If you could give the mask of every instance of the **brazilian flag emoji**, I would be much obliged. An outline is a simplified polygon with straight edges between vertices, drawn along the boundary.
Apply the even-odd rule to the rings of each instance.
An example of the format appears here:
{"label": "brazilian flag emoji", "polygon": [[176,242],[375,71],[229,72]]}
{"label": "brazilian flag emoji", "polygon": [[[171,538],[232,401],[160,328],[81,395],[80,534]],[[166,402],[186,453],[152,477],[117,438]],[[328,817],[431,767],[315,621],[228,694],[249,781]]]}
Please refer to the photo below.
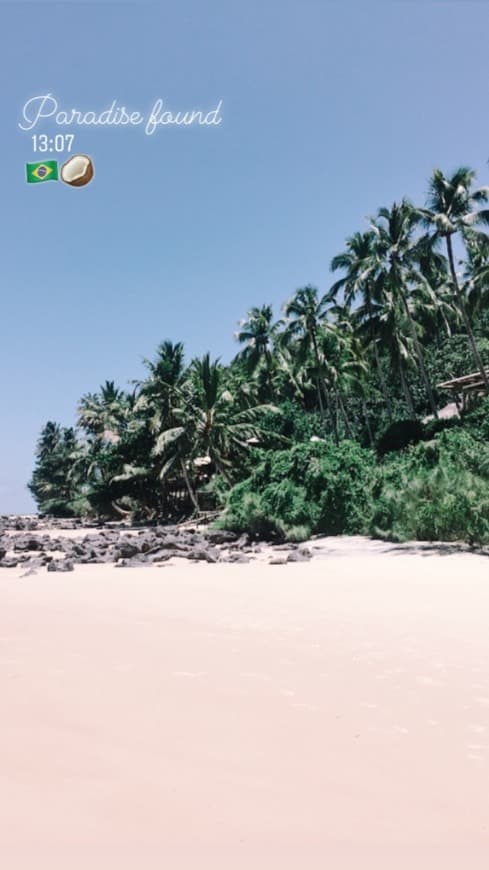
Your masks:
{"label": "brazilian flag emoji", "polygon": [[44,162],[30,163],[26,163],[26,178],[28,183],[37,183],[52,180],[58,180],[58,165],[56,160],[49,160]]}

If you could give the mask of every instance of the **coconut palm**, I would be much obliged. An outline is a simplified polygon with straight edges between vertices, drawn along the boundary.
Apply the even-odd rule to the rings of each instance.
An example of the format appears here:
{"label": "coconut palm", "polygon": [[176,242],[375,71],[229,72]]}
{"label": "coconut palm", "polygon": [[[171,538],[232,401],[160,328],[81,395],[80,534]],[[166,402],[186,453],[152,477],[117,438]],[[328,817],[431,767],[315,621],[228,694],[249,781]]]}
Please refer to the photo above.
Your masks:
{"label": "coconut palm", "polygon": [[269,394],[273,399],[274,393],[273,377],[275,365],[274,354],[274,346],[282,322],[273,322],[273,310],[271,305],[263,305],[249,310],[245,319],[240,322],[238,331],[235,336],[239,343],[245,345],[243,349],[237,356],[237,361],[242,361],[250,374],[259,377],[261,372],[264,372]]}
{"label": "coconut palm", "polygon": [[383,293],[391,293],[398,297],[406,317],[406,321],[432,413],[436,419],[438,415],[432,387],[427,373],[419,333],[421,328],[416,320],[416,308],[423,305],[422,289],[427,287],[427,281],[420,268],[420,253],[425,251],[424,243],[420,243],[415,233],[420,223],[420,216],[408,200],[404,199],[399,203],[394,203],[391,209],[381,208],[371,225],[375,236],[375,247],[379,264],[379,272]]}
{"label": "coconut palm", "polygon": [[374,314],[378,301],[381,284],[378,280],[379,262],[377,257],[375,233],[371,230],[363,233],[357,232],[346,240],[346,249],[334,257],[331,263],[331,271],[343,270],[344,274],[331,288],[329,297],[336,300],[340,292],[342,292],[345,305],[349,308],[355,305],[357,322],[366,325],[364,332],[369,347],[373,350],[380,387],[387,409],[389,417],[392,418],[392,407],[381,363],[379,349],[379,336],[375,329],[376,320]]}
{"label": "coconut palm", "polygon": [[182,474],[195,510],[199,509],[197,497],[191,478],[193,464],[198,457],[206,457],[230,485],[240,456],[250,450],[250,444],[263,439],[265,435],[260,424],[264,413],[278,410],[274,406],[265,404],[247,407],[243,407],[227,387],[223,369],[218,360],[212,361],[207,353],[200,359],[195,359],[190,366],[190,377],[178,394],[178,402],[173,409],[173,426],[161,432],[156,441],[153,453],[161,460],[160,475],[163,479],[178,467]]}
{"label": "coconut palm", "polygon": [[75,510],[75,505],[78,492],[71,475],[72,457],[77,448],[76,434],[73,428],[64,428],[50,420],[44,427],[39,438],[36,449],[36,464],[28,487],[35,499],[41,512],[61,516],[72,515]]}
{"label": "coconut palm", "polygon": [[181,342],[174,343],[165,339],[157,348],[155,360],[144,359],[144,364],[149,373],[148,377],[143,381],[136,382],[138,392],[135,407],[136,414],[148,418],[153,418],[153,428],[158,429],[165,425],[171,416],[172,408],[179,391],[187,376],[184,358],[184,348]]}
{"label": "coconut palm", "polygon": [[477,346],[467,310],[465,289],[460,283],[456,268],[453,240],[457,232],[465,242],[468,230],[473,240],[477,225],[489,225],[489,210],[479,207],[489,202],[489,187],[474,189],[475,172],[467,167],[461,166],[450,176],[445,176],[440,169],[435,169],[430,180],[427,201],[427,208],[423,209],[422,213],[426,223],[434,228],[435,238],[445,241],[452,283],[458,306],[476,365],[480,372],[483,383],[489,393],[489,379]]}
{"label": "coconut palm", "polygon": [[78,409],[78,425],[94,437],[114,442],[118,440],[125,420],[128,403],[128,398],[124,392],[116,388],[113,381],[106,381],[98,393],[89,393],[84,395],[80,401]]}
{"label": "coconut palm", "polygon": [[[385,289],[381,296],[381,301],[372,312],[375,332],[379,337],[379,343],[387,353],[393,373],[397,376],[410,417],[414,418],[416,416],[408,378],[409,369],[414,366],[414,355],[411,336],[404,311],[397,294]],[[357,333],[361,339],[364,324],[360,318],[357,328]],[[360,315],[360,312],[355,311],[353,316]]]}
{"label": "coconut palm", "polygon": [[309,358],[313,364],[314,373],[321,416],[324,421],[324,412],[323,397],[326,403],[335,441],[338,441],[337,425],[330,393],[328,389],[325,377],[325,360],[320,348],[320,333],[328,311],[329,299],[319,297],[317,288],[308,285],[298,289],[294,295],[284,306],[284,311],[287,321],[285,328],[285,337],[297,343],[297,349],[303,363]]}
{"label": "coconut palm", "polygon": [[467,230],[465,234],[465,243],[467,254],[464,271],[464,284],[466,291],[468,312],[472,315],[483,310],[489,299],[489,236]]}

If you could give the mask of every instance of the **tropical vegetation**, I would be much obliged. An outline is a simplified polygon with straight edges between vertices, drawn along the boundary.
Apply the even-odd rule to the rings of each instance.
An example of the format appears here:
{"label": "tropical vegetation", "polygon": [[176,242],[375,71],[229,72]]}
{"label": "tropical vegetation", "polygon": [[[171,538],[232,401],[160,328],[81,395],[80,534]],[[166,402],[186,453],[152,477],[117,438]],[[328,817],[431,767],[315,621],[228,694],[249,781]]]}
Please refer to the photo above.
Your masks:
{"label": "tropical vegetation", "polygon": [[[426,202],[418,206],[403,198],[373,215],[365,229],[350,236],[330,264],[331,282],[323,293],[309,284],[296,290],[277,317],[269,303],[252,307],[236,331],[237,353],[227,365],[209,355],[186,361],[183,344],[164,341],[146,364],[146,376],[125,390],[108,381],[98,390],[79,399],[76,427],[64,428],[50,420],[41,431],[30,489],[42,514],[128,518],[149,522],[171,522],[202,514],[216,517],[221,525],[256,536],[304,540],[312,534],[367,533],[400,540],[408,538],[489,542],[489,399],[482,394],[489,391],[489,187],[476,187],[474,171],[463,166],[449,176],[436,169],[428,183]],[[453,397],[438,386],[441,382],[477,371],[483,386],[470,407],[448,408]]]}

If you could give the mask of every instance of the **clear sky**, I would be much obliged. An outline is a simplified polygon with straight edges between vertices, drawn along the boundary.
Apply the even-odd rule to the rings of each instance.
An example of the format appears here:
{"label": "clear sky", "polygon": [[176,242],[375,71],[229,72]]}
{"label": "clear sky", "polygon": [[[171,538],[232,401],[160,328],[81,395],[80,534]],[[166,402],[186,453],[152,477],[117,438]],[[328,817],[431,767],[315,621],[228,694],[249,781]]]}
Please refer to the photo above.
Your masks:
{"label": "clear sky", "polygon": [[[422,201],[427,177],[437,164],[447,172],[463,162],[478,170],[481,183],[489,181],[489,5],[483,2],[322,2],[315,0],[171,0],[159,3],[0,3],[0,56],[3,177],[1,223],[0,374],[3,412],[0,430],[0,513],[33,510],[25,485],[31,473],[36,436],[48,418],[71,426],[78,397],[110,378],[122,386],[143,373],[142,362],[164,338],[184,341],[189,356],[209,351],[227,360],[237,350],[232,337],[238,321],[253,304],[273,303],[277,311],[298,286],[311,282],[326,290],[330,281],[329,263],[347,235],[364,227],[365,217],[403,195]],[[222,99],[220,127],[163,127],[147,137],[142,127],[57,127],[51,118],[27,133],[17,129],[27,99],[51,92],[62,110],[104,111],[113,101],[146,115],[159,97],[170,110],[211,109]],[[78,190],[59,183],[25,184],[25,162],[57,155],[33,155],[31,133],[75,132],[75,151],[92,155],[97,173],[92,183]]]}

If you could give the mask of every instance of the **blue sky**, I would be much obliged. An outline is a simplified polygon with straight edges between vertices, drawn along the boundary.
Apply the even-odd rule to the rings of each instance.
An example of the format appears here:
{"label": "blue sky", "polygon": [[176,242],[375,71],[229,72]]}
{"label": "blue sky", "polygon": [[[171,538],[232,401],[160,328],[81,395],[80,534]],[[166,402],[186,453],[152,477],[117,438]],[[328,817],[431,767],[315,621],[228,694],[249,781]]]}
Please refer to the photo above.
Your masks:
{"label": "blue sky", "polygon": [[[483,2],[317,2],[310,0],[175,0],[159,3],[0,3],[0,74],[4,84],[1,109],[4,174],[0,222],[2,287],[0,358],[3,415],[0,431],[0,513],[33,510],[25,485],[31,473],[36,436],[47,418],[72,425],[78,397],[110,378],[122,386],[143,373],[142,362],[164,338],[184,341],[189,356],[209,350],[227,360],[237,350],[232,337],[238,321],[253,304],[273,303],[277,311],[298,286],[312,282],[325,290],[330,282],[329,263],[348,235],[364,226],[365,217],[403,195],[422,201],[428,175],[437,164],[447,172],[462,162],[478,169],[480,182],[488,183],[489,131],[489,7]],[[144,114],[159,97],[174,111],[192,108],[211,109],[222,99],[222,125],[212,128],[164,127],[148,138],[141,128],[58,128],[48,119],[34,133],[75,132],[75,150],[91,154],[97,171],[93,183],[79,190],[57,183],[26,185],[23,164],[34,159],[31,133],[18,130],[23,104],[31,97],[52,92],[62,109],[103,110],[114,100]]]}

